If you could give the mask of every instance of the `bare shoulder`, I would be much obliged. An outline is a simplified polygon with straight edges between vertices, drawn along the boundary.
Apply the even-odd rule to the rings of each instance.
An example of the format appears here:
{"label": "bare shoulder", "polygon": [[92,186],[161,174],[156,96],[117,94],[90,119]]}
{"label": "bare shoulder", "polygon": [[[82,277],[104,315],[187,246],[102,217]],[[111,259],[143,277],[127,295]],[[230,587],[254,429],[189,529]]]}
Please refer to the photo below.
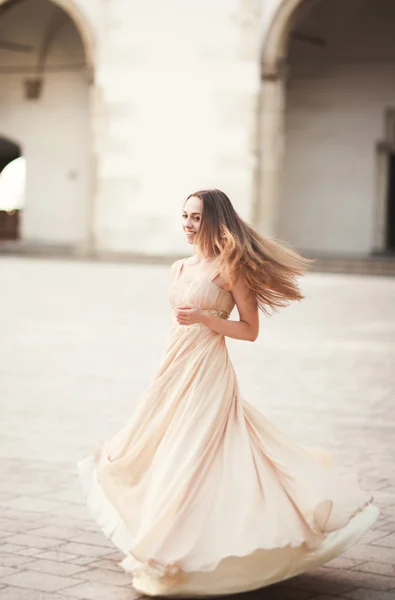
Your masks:
{"label": "bare shoulder", "polygon": [[217,286],[225,290],[230,292],[232,287],[229,280],[226,276],[226,275],[220,272],[211,280],[217,285]]}
{"label": "bare shoulder", "polygon": [[236,274],[236,275],[233,282],[232,289],[238,290],[242,290],[246,288],[246,286],[245,279],[243,273],[239,270]]}
{"label": "bare shoulder", "polygon": [[236,291],[244,286],[244,279],[242,276],[241,272],[237,273],[233,280],[233,282],[229,274],[226,269],[221,269],[223,270],[218,271],[213,280],[217,285],[227,291],[232,292],[236,289]]}

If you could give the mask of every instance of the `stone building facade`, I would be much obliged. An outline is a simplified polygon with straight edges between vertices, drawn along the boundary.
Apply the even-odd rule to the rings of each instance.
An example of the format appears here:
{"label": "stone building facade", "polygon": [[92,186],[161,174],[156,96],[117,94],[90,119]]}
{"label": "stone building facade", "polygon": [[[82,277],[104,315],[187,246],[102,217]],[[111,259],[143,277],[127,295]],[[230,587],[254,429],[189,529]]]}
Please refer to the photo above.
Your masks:
{"label": "stone building facade", "polygon": [[241,214],[265,234],[280,237],[313,255],[363,256],[395,249],[395,3],[390,0],[135,0],[0,0],[0,169],[19,154],[26,158],[26,199],[20,222],[20,244],[60,246],[77,253],[120,253],[171,257],[187,250],[180,229],[181,204],[188,193],[203,187],[218,187],[227,192]]}

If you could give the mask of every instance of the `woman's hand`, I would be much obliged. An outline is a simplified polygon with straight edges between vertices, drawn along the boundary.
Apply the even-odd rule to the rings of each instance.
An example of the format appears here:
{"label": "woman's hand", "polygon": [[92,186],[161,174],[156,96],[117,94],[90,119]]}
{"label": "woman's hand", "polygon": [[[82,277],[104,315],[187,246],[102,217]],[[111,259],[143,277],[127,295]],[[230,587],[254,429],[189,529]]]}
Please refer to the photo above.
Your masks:
{"label": "woman's hand", "polygon": [[201,323],[204,311],[201,308],[194,306],[190,307],[180,307],[175,309],[175,313],[178,324],[186,326]]}

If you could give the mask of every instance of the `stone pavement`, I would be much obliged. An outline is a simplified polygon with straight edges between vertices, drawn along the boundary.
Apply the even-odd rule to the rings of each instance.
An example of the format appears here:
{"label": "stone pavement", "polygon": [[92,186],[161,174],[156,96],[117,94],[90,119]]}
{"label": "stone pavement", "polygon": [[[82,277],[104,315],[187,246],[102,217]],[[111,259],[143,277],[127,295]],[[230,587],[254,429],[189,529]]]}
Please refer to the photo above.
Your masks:
{"label": "stone pavement", "polygon": [[[0,261],[0,442],[0,600],[124,600],[136,598],[129,576],[120,571],[116,561],[121,558],[91,520],[84,505],[76,473],[76,462],[89,453],[97,441],[115,433],[125,422],[157,368],[166,339],[170,316],[166,295],[168,267],[8,257]],[[303,288],[308,298],[270,318],[261,318],[261,334],[256,343],[228,341],[243,395],[300,441],[332,449],[339,469],[357,473],[362,486],[373,492],[382,512],[379,522],[357,545],[324,567],[278,585],[248,595],[265,600],[330,600],[336,598],[355,600],[395,600],[395,279],[353,276],[311,274],[303,279]]]}

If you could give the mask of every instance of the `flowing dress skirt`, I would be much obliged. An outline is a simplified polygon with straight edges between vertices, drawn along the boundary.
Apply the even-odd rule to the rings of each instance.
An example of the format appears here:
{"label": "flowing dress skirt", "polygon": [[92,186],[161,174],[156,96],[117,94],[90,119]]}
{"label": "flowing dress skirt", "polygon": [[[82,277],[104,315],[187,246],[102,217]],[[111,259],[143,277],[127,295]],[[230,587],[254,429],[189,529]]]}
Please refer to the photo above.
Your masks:
{"label": "flowing dress skirt", "polygon": [[[202,596],[226,594],[255,589],[293,576],[331,560],[360,538],[377,519],[378,509],[373,505],[371,496],[362,491],[351,477],[340,476],[332,469],[330,454],[298,443],[277,428],[240,395],[237,379],[229,358],[224,337],[201,325],[184,327],[174,323],[166,352],[159,371],[140,401],[129,421],[111,440],[101,443],[93,454],[77,463],[87,505],[103,532],[125,556],[121,567],[132,574],[134,587],[147,595]],[[199,292],[203,297],[187,297],[189,301],[228,314],[232,308],[230,299],[205,283],[201,287],[195,286],[195,296]],[[183,305],[185,298],[176,297],[174,305]],[[180,287],[172,293],[180,295]]]}

